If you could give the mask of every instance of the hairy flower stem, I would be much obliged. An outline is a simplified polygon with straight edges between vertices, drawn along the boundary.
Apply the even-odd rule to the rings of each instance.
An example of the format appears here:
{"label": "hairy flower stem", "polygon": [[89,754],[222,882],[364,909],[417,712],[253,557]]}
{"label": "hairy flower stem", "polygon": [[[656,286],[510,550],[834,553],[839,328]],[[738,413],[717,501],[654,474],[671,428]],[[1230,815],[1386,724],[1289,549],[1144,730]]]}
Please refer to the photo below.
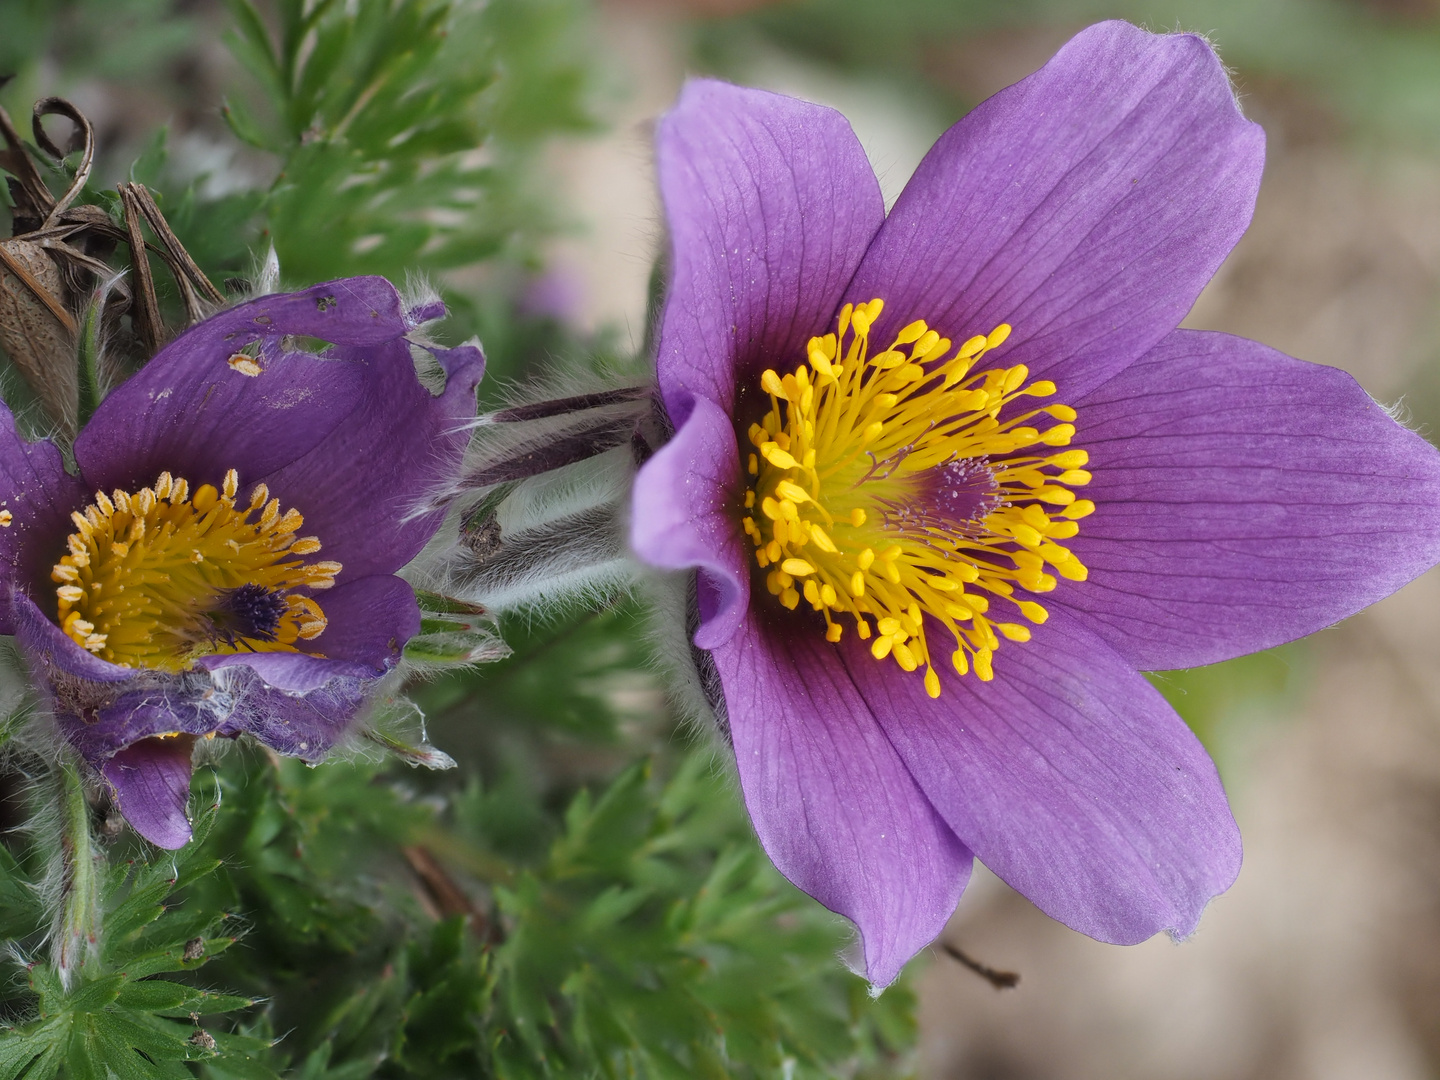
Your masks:
{"label": "hairy flower stem", "polygon": [[101,324],[104,304],[103,299],[106,287],[96,291],[82,316],[77,335],[78,397],[78,417],[77,430],[83,427],[103,399],[103,385],[100,372]]}
{"label": "hairy flower stem", "polygon": [[100,931],[98,897],[99,877],[96,865],[96,852],[90,826],[89,808],[80,774],[75,762],[67,758],[58,767],[55,778],[59,790],[56,802],[60,809],[58,845],[52,859],[52,871],[59,886],[56,922],[52,937],[52,961],[63,983],[69,985],[94,948]]}

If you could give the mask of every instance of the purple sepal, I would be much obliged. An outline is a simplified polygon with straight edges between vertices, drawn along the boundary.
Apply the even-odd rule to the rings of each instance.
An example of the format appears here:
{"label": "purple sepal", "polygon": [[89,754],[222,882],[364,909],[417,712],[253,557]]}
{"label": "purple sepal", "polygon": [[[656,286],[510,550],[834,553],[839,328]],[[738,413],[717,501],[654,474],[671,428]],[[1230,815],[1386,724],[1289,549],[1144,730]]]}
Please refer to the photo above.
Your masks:
{"label": "purple sepal", "polygon": [[1084,425],[1077,443],[1089,449],[1092,483],[1083,491],[1098,507],[1070,545],[1090,569],[1089,581],[1056,589],[1044,602],[1076,612],[1136,668],[1155,670],[1206,664],[1276,645],[1324,628],[1395,591],[1440,560],[1440,456],[1425,439],[1397,423],[1346,372],[1290,358],[1260,343],[1221,334],[1178,330],[1135,364],[1076,404]]}
{"label": "purple sepal", "polygon": [[[104,489],[150,484],[165,469],[196,483],[218,483],[230,467],[241,471],[241,483],[248,487],[325,441],[353,412],[374,370],[366,363],[335,363],[312,353],[284,351],[283,339],[298,335],[365,352],[400,341],[408,330],[395,289],[383,278],[358,278],[326,283],[295,293],[263,297],[220,313],[190,329],[159,352],[145,367],[108,395],[75,442],[76,461],[89,484]],[[261,374],[252,377],[230,367],[229,359],[251,344],[259,345]],[[380,373],[392,368],[396,359],[387,356]],[[408,350],[401,348],[403,364],[410,366]]]}
{"label": "purple sepal", "polygon": [[687,410],[675,418],[677,429],[674,437],[645,464],[635,485],[630,539],[637,554],[652,564],[673,569],[698,567],[702,578],[703,620],[695,644],[712,649],[730,638],[742,622],[750,594],[748,540],[738,526],[740,471],[735,433],[728,417],[711,399],[681,394]]}
{"label": "purple sepal", "polygon": [[[1099,637],[1079,622],[1057,612],[1022,645],[1006,645],[996,654],[994,682],[950,676],[939,699],[929,700],[920,681],[891,663],[877,662],[853,634],[841,647],[845,669],[927,800],[983,863],[1049,915],[1101,941],[1135,944],[1165,929],[1182,938],[1192,933],[1207,902],[1232,884],[1241,868],[1241,840],[1216,769],[1194,734],[1155,689]],[[930,641],[942,640],[943,629],[932,624]]]}
{"label": "purple sepal", "polygon": [[1204,39],[1190,34],[1156,35],[1117,20],[1092,26],[1073,37],[1042,69],[978,105],[940,138],[916,171],[865,256],[845,299],[858,302],[881,296],[887,305],[872,334],[882,342],[913,319],[923,319],[957,343],[1007,322],[1015,329],[998,358],[1003,365],[1027,364],[1032,376],[1054,377],[1068,403],[1139,357],[1175,327],[1250,223],[1264,164],[1264,131],[1241,114],[1220,61]]}
{"label": "purple sepal", "polygon": [[19,436],[11,412],[0,402],[0,510],[11,513],[10,523],[0,528],[0,633],[15,633],[15,614],[10,607],[13,590],[29,591],[47,584],[50,567],[64,548],[65,538],[72,529],[69,513],[85,504],[85,489],[79,480],[66,474],[60,451],[50,442],[29,443]]}
{"label": "purple sepal", "polygon": [[354,678],[335,678],[305,693],[286,692],[269,685],[251,671],[240,668],[233,679],[221,683],[235,703],[221,734],[249,733],[280,754],[300,758],[312,763],[322,760],[346,736],[366,698],[373,680]]}
{"label": "purple sepal", "polygon": [[688,82],[677,105],[659,121],[656,137],[659,184],[672,239],[671,279],[658,339],[657,365],[662,393],[672,413],[681,410],[682,391],[708,397],[728,413],[736,406],[736,393],[755,395],[764,366],[792,367],[810,336],[828,331],[845,288],[885,214],[879,184],[846,118],[833,110],[780,95],[704,79]]}
{"label": "purple sepal", "polygon": [[927,799],[853,681],[835,663],[833,648],[820,634],[798,632],[768,611],[750,610],[740,630],[713,651],[725,695],[735,755],[746,805],[761,843],[781,873],[827,907],[853,921],[861,934],[867,979],[878,988],[890,984],[911,957],[940,934],[969,879],[972,855]]}
{"label": "purple sepal", "polygon": [[32,665],[52,679],[63,675],[72,679],[108,684],[123,682],[134,677],[134,670],[105,661],[84,649],[41,612],[30,596],[16,589],[11,595],[11,605],[14,616],[14,632],[22,650],[30,660]]}
{"label": "purple sepal", "polygon": [[195,740],[190,734],[147,738],[124,749],[104,764],[102,772],[111,787],[116,803],[127,821],[145,839],[162,848],[174,850],[182,847],[191,839],[192,831],[186,812],[192,772],[192,756]]}
{"label": "purple sepal", "polygon": [[448,314],[443,300],[435,300],[421,303],[406,310],[405,315],[405,321],[409,327],[414,328],[424,324],[444,318]]}

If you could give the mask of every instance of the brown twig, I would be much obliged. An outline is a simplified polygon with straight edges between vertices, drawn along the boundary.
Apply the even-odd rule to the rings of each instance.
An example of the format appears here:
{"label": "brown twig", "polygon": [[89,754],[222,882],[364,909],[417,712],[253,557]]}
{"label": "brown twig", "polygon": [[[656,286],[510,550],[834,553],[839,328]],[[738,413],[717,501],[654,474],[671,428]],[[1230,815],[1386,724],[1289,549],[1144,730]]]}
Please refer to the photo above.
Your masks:
{"label": "brown twig", "polygon": [[121,198],[131,255],[131,263],[135,277],[135,300],[132,315],[137,335],[147,356],[153,356],[159,349],[165,337],[156,299],[153,274],[149,262],[140,222],[143,216],[133,189],[136,185],[120,184],[117,189]]}
{"label": "brown twig", "polygon": [[1018,973],[994,969],[976,960],[954,945],[942,940],[938,944],[948,955],[963,966],[986,980],[997,990],[1002,990],[1016,987],[1021,979]]}
{"label": "brown twig", "polygon": [[31,160],[24,144],[5,110],[0,107],[0,136],[6,144],[4,152],[0,154],[0,167],[18,180],[28,206],[16,205],[17,217],[24,218],[37,227],[47,216],[55,201]]}
{"label": "brown twig", "polygon": [[428,849],[418,845],[402,846],[401,851],[424,891],[424,898],[438,917],[465,916],[475,937],[482,942],[494,941],[493,927],[487,913],[471,900]]}
{"label": "brown twig", "polygon": [[77,166],[73,181],[63,196],[51,207],[41,227],[52,227],[59,217],[83,191],[92,169],[95,145],[93,127],[80,110],[67,100],[57,97],[49,97],[35,103],[31,125],[38,145],[58,161],[63,161],[65,152],[50,140],[41,122],[46,115],[62,115],[76,125],[81,135],[81,159]]}
{"label": "brown twig", "polygon": [[[142,214],[163,247],[162,256],[166,258],[178,282],[182,282],[182,288],[187,288],[184,279],[202,294],[205,300],[213,304],[223,304],[226,298],[213,284],[189,255],[171,228],[147,189],[137,184],[131,184],[132,193]],[[203,312],[189,312],[192,323],[203,317]]]}

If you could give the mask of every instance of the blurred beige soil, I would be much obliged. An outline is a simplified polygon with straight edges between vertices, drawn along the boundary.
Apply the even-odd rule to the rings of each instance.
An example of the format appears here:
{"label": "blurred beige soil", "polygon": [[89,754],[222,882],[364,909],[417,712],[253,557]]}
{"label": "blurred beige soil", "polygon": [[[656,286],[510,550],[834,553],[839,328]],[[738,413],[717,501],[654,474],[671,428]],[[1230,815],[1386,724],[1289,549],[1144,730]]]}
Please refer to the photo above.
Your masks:
{"label": "blurred beige soil", "polygon": [[[1246,841],[1246,864],[1236,888],[1213,904],[1194,939],[1179,946],[1162,937],[1132,949],[1100,945],[1048,920],[997,880],[981,873],[947,932],[975,957],[1023,973],[1020,988],[1000,993],[941,955],[921,975],[924,1077],[972,1080],[1421,1080],[1440,1072],[1440,574],[1433,572],[1376,608],[1312,639],[1309,683],[1286,706],[1258,706],[1226,725],[1220,761]],[[1324,111],[1293,88],[1239,76],[1245,107],[1269,132],[1269,162],[1254,225],[1186,323],[1257,338],[1296,356],[1349,369],[1376,398],[1390,404],[1412,387],[1438,384],[1436,298],[1440,275],[1440,161],[1358,150]],[[580,323],[618,325],[636,343],[642,335],[645,282],[661,231],[651,175],[649,124],[674,98],[684,71],[684,37],[676,18],[652,7],[617,5],[605,9],[601,35],[625,81],[615,95],[612,136],[558,151],[555,159],[583,228],[554,252],[576,289]],[[882,89],[846,87],[828,76],[761,57],[753,81],[838,105],[851,115],[892,196],[939,128]],[[1048,34],[996,36],[955,49],[947,67],[957,88],[979,96],[1032,71],[1069,33]]]}

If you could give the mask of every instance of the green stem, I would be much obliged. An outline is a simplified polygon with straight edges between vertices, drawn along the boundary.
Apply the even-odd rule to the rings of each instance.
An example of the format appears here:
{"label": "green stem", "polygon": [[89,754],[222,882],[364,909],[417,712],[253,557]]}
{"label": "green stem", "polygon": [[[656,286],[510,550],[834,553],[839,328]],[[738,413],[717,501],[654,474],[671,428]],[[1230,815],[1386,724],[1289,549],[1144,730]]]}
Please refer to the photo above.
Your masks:
{"label": "green stem", "polygon": [[101,317],[103,310],[103,289],[96,292],[91,302],[83,313],[78,335],[78,419],[77,430],[84,427],[104,396],[100,370],[100,351]]}
{"label": "green stem", "polygon": [[60,900],[53,942],[53,963],[63,982],[70,983],[96,945],[99,932],[98,877],[88,804],[79,770],[73,760],[66,760],[59,766],[60,810],[59,864]]}

